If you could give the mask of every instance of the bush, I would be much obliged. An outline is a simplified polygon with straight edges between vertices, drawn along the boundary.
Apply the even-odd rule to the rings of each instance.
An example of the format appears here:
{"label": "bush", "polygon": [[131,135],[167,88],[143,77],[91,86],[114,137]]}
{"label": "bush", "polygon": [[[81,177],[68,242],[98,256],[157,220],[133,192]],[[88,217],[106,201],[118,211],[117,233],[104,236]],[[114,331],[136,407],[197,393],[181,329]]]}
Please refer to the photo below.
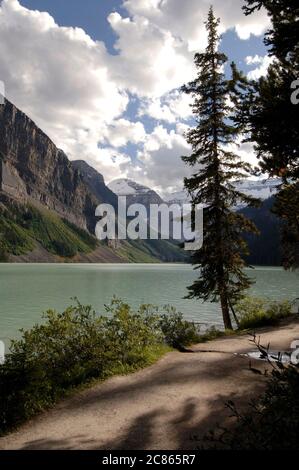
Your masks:
{"label": "bush", "polygon": [[274,302],[270,302],[262,299],[251,297],[247,297],[240,301],[235,307],[236,312],[239,323],[239,330],[248,329],[277,324],[281,319],[291,316],[292,307],[290,301]]}
{"label": "bush", "polygon": [[164,309],[161,316],[157,308],[147,305],[142,306],[134,312],[129,305],[115,298],[106,309],[109,316],[97,316],[90,306],[83,306],[78,302],[61,313],[50,310],[45,315],[45,323],[34,326],[30,331],[22,331],[22,338],[12,343],[4,364],[0,366],[0,433],[4,432],[53,404],[75,387],[89,382],[93,379],[104,379],[114,374],[130,372],[152,363],[170,348],[166,345],[185,344],[191,342],[196,338],[194,325],[182,320],[182,316],[173,309]]}
{"label": "bush", "polygon": [[198,333],[197,329],[194,323],[187,321],[183,319],[183,314],[178,312],[172,307],[166,306],[164,309],[165,313],[160,316],[159,325],[162,331],[164,338],[168,345],[176,348],[182,346],[187,346],[196,343],[200,341],[200,337]]}
{"label": "bush", "polygon": [[222,337],[234,335],[236,331],[232,330],[226,330],[222,331],[217,329],[216,327],[212,326],[206,330],[206,332],[200,335],[199,342],[203,343],[205,342],[214,340]]}

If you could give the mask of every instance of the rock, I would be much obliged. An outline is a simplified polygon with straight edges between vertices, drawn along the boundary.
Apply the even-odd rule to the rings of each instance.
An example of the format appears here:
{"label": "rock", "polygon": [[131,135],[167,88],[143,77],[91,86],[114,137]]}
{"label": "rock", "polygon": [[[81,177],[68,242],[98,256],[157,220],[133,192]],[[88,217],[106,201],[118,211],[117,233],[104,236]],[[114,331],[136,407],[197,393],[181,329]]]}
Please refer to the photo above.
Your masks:
{"label": "rock", "polygon": [[58,149],[48,136],[41,131],[32,120],[6,99],[4,105],[0,105],[0,191],[20,201],[31,201],[41,204],[49,209],[54,210],[62,217],[94,234],[95,220],[95,209],[98,204],[103,201],[106,193],[110,192],[106,186],[102,177],[98,174],[98,180],[101,190],[97,191],[85,182],[84,172],[71,163],[63,151]]}

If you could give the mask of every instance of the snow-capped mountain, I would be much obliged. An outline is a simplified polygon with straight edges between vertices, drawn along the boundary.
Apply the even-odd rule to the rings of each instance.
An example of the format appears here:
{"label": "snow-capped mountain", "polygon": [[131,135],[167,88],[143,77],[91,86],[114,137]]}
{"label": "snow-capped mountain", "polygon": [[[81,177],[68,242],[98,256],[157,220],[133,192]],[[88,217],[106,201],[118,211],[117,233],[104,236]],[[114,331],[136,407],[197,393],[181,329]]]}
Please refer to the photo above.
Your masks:
{"label": "snow-capped mountain", "polygon": [[185,190],[184,190],[176,192],[165,194],[163,196],[164,201],[168,204],[179,204],[181,205],[189,202],[190,198]]}
{"label": "snow-capped mountain", "polygon": [[[111,191],[120,196],[127,196],[127,204],[137,203],[145,205],[148,209],[150,204],[160,204],[164,202],[168,204],[177,204],[182,205],[190,202],[190,198],[184,189],[173,193],[164,193],[161,198],[158,193],[147,187],[128,179],[119,179],[111,182],[108,186]],[[237,181],[235,185],[237,189],[245,194],[264,201],[268,199],[277,193],[278,187],[281,183],[281,179],[277,178],[270,178],[268,179]],[[242,206],[238,206],[240,209]]]}
{"label": "snow-capped mountain", "polygon": [[277,178],[271,178],[267,179],[259,180],[253,181],[255,180],[249,180],[241,181],[236,184],[236,188],[247,195],[260,199],[263,201],[275,195],[278,191],[278,186],[282,183],[281,179]]}
{"label": "snow-capped mountain", "polygon": [[162,204],[163,202],[162,198],[153,190],[129,179],[118,179],[113,181],[108,185],[109,189],[119,196],[127,196],[127,205],[130,205],[136,203],[144,205],[147,208],[149,208],[150,204]]}
{"label": "snow-capped mountain", "polygon": [[[237,189],[247,195],[264,201],[277,193],[278,187],[281,183],[281,179],[277,178],[268,178],[270,179],[256,180],[246,180],[237,182],[235,185]],[[181,205],[185,203],[188,203],[190,199],[186,191],[182,190],[177,192],[163,195],[163,200],[169,204],[177,203]]]}
{"label": "snow-capped mountain", "polygon": [[[143,205],[147,210],[147,220],[148,225],[152,227],[150,217],[150,204],[156,204],[160,205],[165,202],[159,195],[158,193],[151,189],[145,186],[128,179],[119,179],[113,181],[108,185],[109,189],[119,196],[126,196],[127,200],[127,207],[135,203]],[[154,228],[155,231],[163,235],[170,233],[170,236],[173,232],[173,228],[170,223],[169,229],[167,224],[166,228],[161,224],[161,220],[158,221],[157,229]],[[173,220],[173,224],[178,224],[181,229],[181,223],[179,219],[179,221]],[[164,228],[166,231],[165,233]]]}

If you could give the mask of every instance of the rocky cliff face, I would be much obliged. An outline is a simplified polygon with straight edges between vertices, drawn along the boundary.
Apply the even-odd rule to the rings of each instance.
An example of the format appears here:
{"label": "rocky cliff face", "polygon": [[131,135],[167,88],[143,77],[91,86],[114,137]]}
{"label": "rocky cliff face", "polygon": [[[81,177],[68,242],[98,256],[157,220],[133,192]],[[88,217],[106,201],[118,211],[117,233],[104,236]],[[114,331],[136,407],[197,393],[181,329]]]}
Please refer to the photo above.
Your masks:
{"label": "rocky cliff face", "polygon": [[111,204],[112,206],[117,207],[117,197],[106,185],[103,176],[97,171],[89,165],[83,160],[78,160],[71,162],[74,169],[78,171],[81,176],[91,192],[96,198],[99,202],[100,201]]}
{"label": "rocky cliff face", "polygon": [[[67,157],[35,124],[31,119],[5,99],[4,104],[0,104],[0,259],[15,261],[49,262],[59,260],[95,262],[121,262],[125,261],[144,262],[152,262],[158,259],[165,261],[180,261],[182,257],[177,247],[162,240],[146,243],[142,241],[114,241],[110,243],[95,243],[95,239],[80,228],[87,229],[94,235],[96,222],[95,209],[101,203],[109,203],[117,207],[117,196],[105,184],[103,176],[83,161],[70,162]],[[26,207],[26,203],[36,207]],[[54,210],[60,217],[55,217]],[[44,211],[49,208],[52,212]]]}
{"label": "rocky cliff face", "polygon": [[[55,211],[61,216],[83,228],[88,228],[90,232],[94,230],[94,214],[95,208],[102,200],[87,185],[82,174],[68,159],[64,152],[58,149],[54,144],[35,124],[32,120],[7,100],[5,100],[5,104],[0,106],[0,191],[18,200],[25,201],[33,201]],[[104,181],[101,181],[102,190],[105,186]]]}

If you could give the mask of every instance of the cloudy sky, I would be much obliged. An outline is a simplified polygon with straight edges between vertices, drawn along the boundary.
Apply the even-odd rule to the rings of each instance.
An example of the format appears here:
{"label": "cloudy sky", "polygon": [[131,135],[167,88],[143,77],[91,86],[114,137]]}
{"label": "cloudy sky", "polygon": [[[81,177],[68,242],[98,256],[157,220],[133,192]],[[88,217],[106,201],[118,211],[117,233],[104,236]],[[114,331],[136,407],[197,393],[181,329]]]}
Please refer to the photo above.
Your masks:
{"label": "cloudy sky", "polygon": [[[107,182],[119,177],[128,177],[161,191],[181,189],[183,177],[187,171],[179,157],[189,152],[183,135],[191,120],[189,98],[179,92],[180,86],[194,77],[193,58],[194,52],[203,50],[206,45],[206,33],[203,25],[211,2],[222,21],[222,34],[221,49],[251,77],[256,78],[265,73],[268,63],[262,36],[269,23],[264,11],[246,18],[242,12],[243,0],[83,0],[0,0],[0,78],[5,84],[7,98],[30,116],[71,159],[85,159],[103,174]],[[254,155],[249,145],[240,148],[244,158],[253,161]]]}

